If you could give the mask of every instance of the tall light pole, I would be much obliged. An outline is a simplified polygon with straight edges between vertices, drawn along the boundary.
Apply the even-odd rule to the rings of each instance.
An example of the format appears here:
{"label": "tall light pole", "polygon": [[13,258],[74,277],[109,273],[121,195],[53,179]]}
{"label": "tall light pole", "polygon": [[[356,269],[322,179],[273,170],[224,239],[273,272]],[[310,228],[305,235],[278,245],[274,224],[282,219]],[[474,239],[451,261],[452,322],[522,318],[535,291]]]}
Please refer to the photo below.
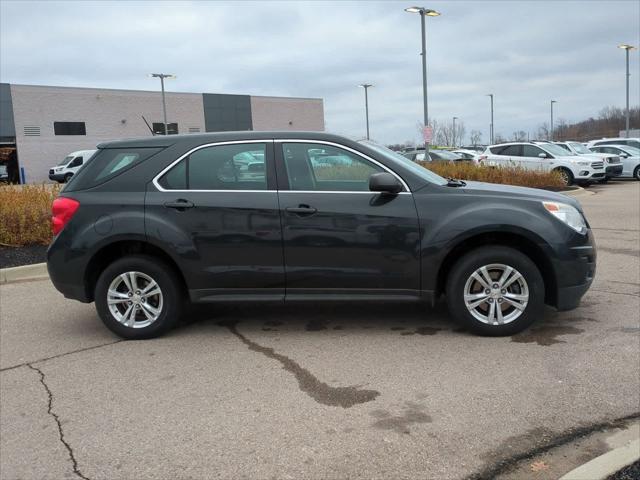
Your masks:
{"label": "tall light pole", "polygon": [[553,104],[558,102],[554,100],[550,100],[550,126],[549,137],[550,141],[554,141],[554,135],[553,116]]}
{"label": "tall light pole", "polygon": [[361,84],[358,86],[364,88],[365,96],[365,103],[366,125],[366,137],[368,141],[370,139],[369,122],[368,101],[368,88],[372,87],[374,85],[370,84],[368,84],[364,83],[366,84]]}
{"label": "tall light pole", "polygon": [[[404,9],[410,13],[419,13],[421,18],[422,48],[422,53],[423,85],[423,107],[424,125],[426,129],[428,126],[427,77],[426,54],[426,37],[425,16],[430,16],[434,17],[440,15],[440,13],[434,10],[415,6]],[[425,141],[425,160],[429,160],[429,143]]]}
{"label": "tall light pole", "polygon": [[494,142],[494,96],[492,93],[486,95],[490,97],[491,114],[490,133],[490,143],[493,144]]}
{"label": "tall light pole", "polygon": [[451,146],[455,147],[456,145],[455,141],[456,139],[456,120],[459,118],[455,116],[453,118],[453,130],[452,141],[453,145]]}
{"label": "tall light pole", "polygon": [[164,79],[174,79],[177,77],[173,74],[153,73],[148,76],[155,78],[160,78],[161,85],[163,112],[164,134],[168,136],[168,129],[166,109],[165,93],[164,84]]}
{"label": "tall light pole", "polygon": [[629,135],[629,101],[629,79],[630,75],[629,70],[629,51],[637,48],[633,46],[628,44],[622,44],[617,47],[623,49],[624,49],[626,53],[626,117],[625,121],[626,135],[625,135],[628,139]]}

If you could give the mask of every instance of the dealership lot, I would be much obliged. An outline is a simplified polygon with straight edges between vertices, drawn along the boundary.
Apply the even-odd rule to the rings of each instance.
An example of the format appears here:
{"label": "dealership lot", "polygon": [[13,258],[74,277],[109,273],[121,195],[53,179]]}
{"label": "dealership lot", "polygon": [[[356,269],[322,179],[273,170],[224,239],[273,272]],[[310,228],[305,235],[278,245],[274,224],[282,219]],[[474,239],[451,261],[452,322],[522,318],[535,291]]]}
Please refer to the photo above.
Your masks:
{"label": "dealership lot", "polygon": [[0,469],[2,478],[327,478],[464,478],[488,471],[567,432],[639,414],[640,390],[640,181],[618,181],[589,188],[593,194],[580,196],[598,243],[598,269],[595,282],[579,309],[561,314],[549,310],[545,321],[522,334],[505,338],[479,338],[460,331],[449,321],[443,304],[432,309],[416,305],[311,305],[223,307],[193,310],[183,327],[162,338],[143,342],[120,341],[103,327],[92,306],[64,300],[47,281],[3,285],[0,300],[0,403],[1,408]]}

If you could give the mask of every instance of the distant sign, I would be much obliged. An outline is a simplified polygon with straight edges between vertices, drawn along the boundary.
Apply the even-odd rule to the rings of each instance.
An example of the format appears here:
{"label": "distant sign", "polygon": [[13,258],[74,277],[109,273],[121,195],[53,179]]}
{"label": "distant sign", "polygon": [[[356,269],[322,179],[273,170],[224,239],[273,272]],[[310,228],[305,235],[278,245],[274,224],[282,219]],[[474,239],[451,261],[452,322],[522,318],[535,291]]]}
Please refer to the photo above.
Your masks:
{"label": "distant sign", "polygon": [[429,126],[425,126],[423,129],[423,139],[425,143],[431,143],[433,138],[433,128]]}

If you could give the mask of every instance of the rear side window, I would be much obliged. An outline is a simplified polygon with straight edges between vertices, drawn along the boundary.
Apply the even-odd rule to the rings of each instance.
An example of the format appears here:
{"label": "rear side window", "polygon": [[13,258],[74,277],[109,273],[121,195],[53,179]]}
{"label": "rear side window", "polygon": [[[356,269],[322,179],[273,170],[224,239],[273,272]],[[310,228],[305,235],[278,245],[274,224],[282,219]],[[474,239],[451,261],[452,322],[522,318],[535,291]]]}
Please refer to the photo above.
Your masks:
{"label": "rear side window", "polygon": [[507,145],[500,153],[501,155],[512,156],[522,156],[522,145]]}
{"label": "rear side window", "polygon": [[66,186],[65,191],[69,191],[80,190],[94,187],[107,181],[117,176],[135,165],[159,152],[163,148],[117,148],[115,149],[101,149],[92,156],[92,160],[74,176],[72,178],[70,183]]}
{"label": "rear side window", "polygon": [[218,145],[199,149],[180,161],[158,180],[158,184],[166,190],[267,190],[266,149],[266,144],[254,143],[244,144]]}

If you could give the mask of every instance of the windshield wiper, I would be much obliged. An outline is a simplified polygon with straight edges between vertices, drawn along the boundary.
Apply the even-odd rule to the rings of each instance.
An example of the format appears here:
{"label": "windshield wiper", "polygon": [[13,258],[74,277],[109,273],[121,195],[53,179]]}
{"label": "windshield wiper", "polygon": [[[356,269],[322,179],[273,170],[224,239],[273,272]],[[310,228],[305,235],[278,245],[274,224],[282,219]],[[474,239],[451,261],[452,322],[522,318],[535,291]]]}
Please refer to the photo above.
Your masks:
{"label": "windshield wiper", "polygon": [[447,184],[445,185],[452,187],[461,187],[466,186],[466,182],[465,181],[448,177],[447,180]]}

